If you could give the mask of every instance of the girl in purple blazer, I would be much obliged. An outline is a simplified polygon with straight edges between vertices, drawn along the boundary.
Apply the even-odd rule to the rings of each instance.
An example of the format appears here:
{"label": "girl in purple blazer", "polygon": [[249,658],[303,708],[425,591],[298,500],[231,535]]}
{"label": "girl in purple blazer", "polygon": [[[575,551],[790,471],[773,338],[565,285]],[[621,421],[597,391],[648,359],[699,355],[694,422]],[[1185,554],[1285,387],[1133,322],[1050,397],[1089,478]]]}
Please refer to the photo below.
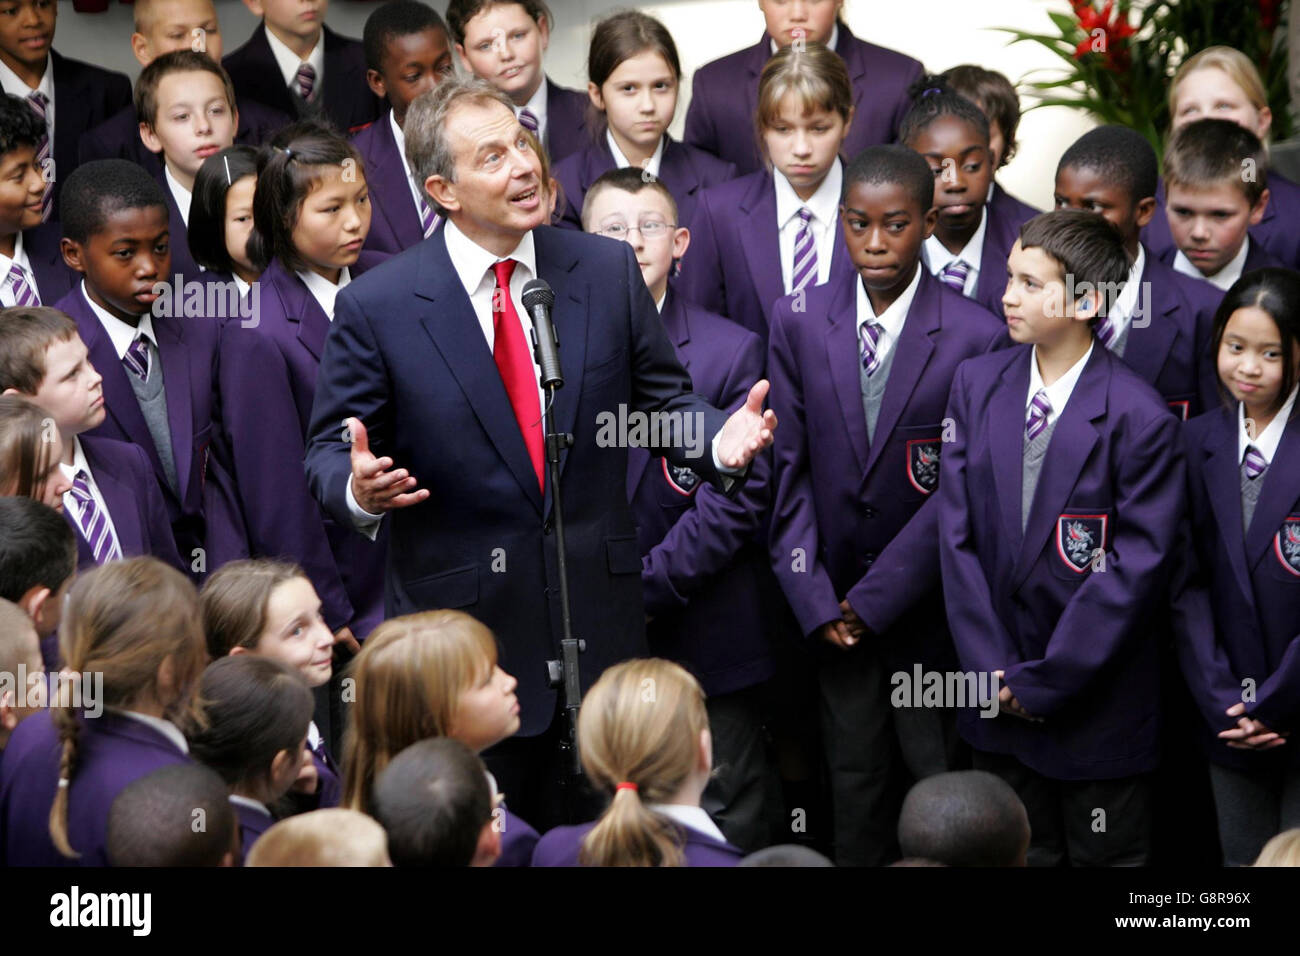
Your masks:
{"label": "girl in purple blazer", "polygon": [[712,772],[712,744],[703,691],[696,680],[679,664],[656,658],[630,660],[607,669],[589,690],[579,716],[579,746],[583,768],[593,784],[613,798],[596,822],[550,829],[538,843],[532,859],[534,866],[735,866],[744,854],[727,842],[699,803]]}
{"label": "girl in purple blazer", "polygon": [[[455,738],[478,753],[510,737],[519,729],[519,705],[514,691],[518,682],[498,666],[496,639],[486,626],[461,611],[439,610],[402,616],[385,622],[373,632],[349,671],[355,679],[355,702],[350,711],[345,751],[344,807],[373,814],[373,786],[380,772],[406,747],[422,739],[445,736]],[[535,830],[500,803],[501,851],[496,866],[527,866],[538,837]],[[488,776],[495,796],[496,780]]]}
{"label": "girl in purple blazer", "polygon": [[242,862],[255,842],[274,822],[270,807],[292,788],[303,767],[311,765],[306,739],[314,705],[312,696],[301,676],[288,666],[270,658],[247,655],[232,655],[216,660],[205,669],[199,684],[199,697],[203,702],[203,721],[189,720],[184,727],[193,758],[217,771],[230,789],[230,798],[239,821]]}
{"label": "girl in purple blazer", "polygon": [[803,49],[783,48],[768,60],[759,82],[756,127],[769,167],[703,191],[689,224],[692,236],[690,255],[683,263],[679,289],[688,300],[738,323],[767,340],[769,311],[779,298],[854,271],[839,235],[838,216],[843,175],[840,153],[854,116],[853,92],[843,60],[825,46],[810,41]]}
{"label": "girl in purple blazer", "polygon": [[0,828],[5,834],[5,862],[9,865],[107,865],[106,843],[109,812],[114,798],[129,783],[157,769],[189,760],[185,738],[172,720],[186,711],[207,658],[194,587],[182,573],[150,557],[108,563],[79,578],[71,590],[61,629],[70,675],[80,679],[80,696],[68,692],[59,705],[22,723],[11,737],[0,774]]}
{"label": "girl in purple blazer", "polygon": [[246,296],[262,271],[252,260],[248,248],[253,226],[253,202],[257,180],[257,152],[253,147],[238,145],[226,148],[204,160],[195,177],[187,239],[194,261],[205,270],[204,278],[236,282],[241,296]]}
{"label": "girl in purple blazer", "polygon": [[612,169],[633,166],[664,181],[677,204],[679,224],[689,223],[700,189],[733,179],[736,167],[698,148],[675,140],[666,132],[676,112],[681,69],[673,37],[660,21],[636,10],[606,16],[593,30],[588,61],[588,92],[593,110],[604,122],[592,125],[594,140],[556,165],[555,174],[563,189],[564,210],[561,225],[581,230],[581,212],[587,191],[599,176]]}
{"label": "girl in purple blazer", "polygon": [[[325,687],[332,675],[335,638],[323,620],[321,600],[301,568],[291,563],[266,560],[230,561],[211,576],[203,588],[200,599],[209,652],[214,659],[249,654],[270,658],[285,664],[301,676],[309,688]],[[338,806],[341,789],[337,766],[313,720],[304,728],[314,770],[304,767],[293,788],[309,809]]]}
{"label": "girl in purple blazer", "polygon": [[1293,271],[1270,267],[1245,274],[1230,289],[1216,315],[1213,339],[1219,382],[1232,403],[1198,417],[1187,425],[1191,538],[1187,546],[1193,577],[1174,605],[1180,659],[1188,684],[1205,720],[1199,732],[1207,751],[1225,863],[1249,866],[1272,835],[1300,825],[1300,759],[1294,739],[1287,739],[1300,717],[1300,487],[1294,479],[1300,466],[1300,424],[1295,415],[1300,365],[1300,277]]}

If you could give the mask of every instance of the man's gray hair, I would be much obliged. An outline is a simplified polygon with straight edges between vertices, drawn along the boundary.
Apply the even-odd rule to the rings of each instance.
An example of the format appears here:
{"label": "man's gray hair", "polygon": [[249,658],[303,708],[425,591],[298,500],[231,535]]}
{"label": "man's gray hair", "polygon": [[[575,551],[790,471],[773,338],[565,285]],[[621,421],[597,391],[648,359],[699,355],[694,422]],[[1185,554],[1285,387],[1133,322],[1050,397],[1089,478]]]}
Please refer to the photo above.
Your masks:
{"label": "man's gray hair", "polygon": [[487,81],[471,75],[463,76],[446,76],[435,88],[417,97],[408,108],[404,125],[406,157],[416,184],[421,194],[425,195],[435,212],[445,217],[448,213],[425,190],[424,184],[430,176],[437,175],[450,182],[455,182],[455,159],[446,120],[456,106],[466,101],[476,104],[495,100],[514,112],[513,105],[507,96]]}

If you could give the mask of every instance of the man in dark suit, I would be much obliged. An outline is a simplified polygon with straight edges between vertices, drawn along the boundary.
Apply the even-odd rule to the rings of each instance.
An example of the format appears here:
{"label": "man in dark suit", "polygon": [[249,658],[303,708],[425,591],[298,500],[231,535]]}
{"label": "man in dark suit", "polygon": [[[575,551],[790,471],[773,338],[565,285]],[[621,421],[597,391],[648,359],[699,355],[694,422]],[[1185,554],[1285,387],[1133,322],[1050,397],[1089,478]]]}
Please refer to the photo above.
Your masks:
{"label": "man in dark suit", "polygon": [[373,530],[393,510],[385,608],[389,616],[434,608],[462,608],[491,626],[501,642],[501,666],[519,679],[521,734],[484,755],[516,812],[540,828],[559,820],[555,791],[560,696],[547,682],[547,661],[558,658],[562,632],[552,490],[543,459],[542,398],[527,338],[531,320],[519,301],[525,282],[537,276],[551,284],[564,387],[555,395],[555,426],[575,439],[561,459],[573,636],[585,641],[580,678],[586,687],[611,663],[647,653],[636,526],[625,492],[629,443],[644,444],[726,489],[772,439],[776,416],[761,409],[768,385],[760,381],[730,418],[693,394],[628,245],[542,226],[551,212],[538,155],[505,96],[483,80],[449,78],[411,105],[404,130],[415,176],[448,222],[429,239],[371,270],[340,293],[322,359],[305,458],[312,492],[338,521]]}

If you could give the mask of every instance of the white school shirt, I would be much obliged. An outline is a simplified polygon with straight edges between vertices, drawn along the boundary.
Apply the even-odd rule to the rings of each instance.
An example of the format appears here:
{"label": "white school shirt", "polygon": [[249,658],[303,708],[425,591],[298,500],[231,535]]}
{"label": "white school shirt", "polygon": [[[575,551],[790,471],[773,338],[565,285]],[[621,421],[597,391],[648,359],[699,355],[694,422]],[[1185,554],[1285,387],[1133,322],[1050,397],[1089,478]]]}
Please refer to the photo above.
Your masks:
{"label": "white school shirt", "polygon": [[[659,178],[666,137],[661,137],[656,149],[643,168],[646,173]],[[620,150],[611,132],[607,128],[606,133],[606,141],[617,168],[627,168],[633,165]]]}
{"label": "white school shirt", "polygon": [[1276,452],[1289,420],[1300,386],[1293,389],[1285,403],[1265,428],[1256,438],[1252,439],[1247,429],[1243,402],[1238,404],[1238,445],[1239,451],[1238,460],[1239,464],[1244,458],[1248,448],[1253,445],[1270,465]]}
{"label": "white school shirt", "polygon": [[986,206],[982,211],[980,224],[975,233],[959,253],[952,254],[935,235],[931,235],[923,244],[923,257],[932,274],[939,278],[948,266],[959,260],[964,262],[970,267],[961,293],[968,298],[973,296],[976,288],[982,263],[982,253],[987,227],[988,211]]}
{"label": "white school shirt", "polygon": [[[417,187],[405,150],[405,143],[404,132],[395,119],[395,115],[390,108],[388,115],[388,119],[402,163],[406,176],[407,185],[411,193],[414,206],[419,217],[422,202],[428,205],[428,199],[423,195],[422,184]],[[421,219],[421,229],[423,229],[423,223]]]}
{"label": "white school shirt", "polygon": [[1033,398],[1040,389],[1046,388],[1046,395],[1051,407],[1046,416],[1046,425],[1050,426],[1060,417],[1096,344],[1094,340],[1085,353],[1077,362],[1050,386],[1045,387],[1039,370],[1037,346],[1035,344],[1031,358],[1031,372],[1029,386],[1025,403],[1026,418]]}
{"label": "white school shirt", "polygon": [[799,212],[806,205],[811,211],[810,227],[815,241],[818,266],[815,286],[827,282],[838,233],[838,214],[843,174],[842,162],[837,158],[821,184],[807,202],[799,198],[788,181],[779,170],[773,170],[776,197],[781,266],[784,293],[792,293],[795,242],[801,227]]}
{"label": "white school shirt", "polygon": [[876,346],[877,361],[883,362],[901,335],[906,319],[918,289],[921,270],[917,267],[912,280],[900,296],[878,316],[874,312],[866,289],[861,281],[856,282],[857,290],[856,326],[858,354],[861,355],[862,330],[868,323],[877,322],[883,327]]}
{"label": "white school shirt", "polygon": [[302,62],[307,62],[315,71],[315,88],[319,88],[324,80],[324,56],[323,29],[320,34],[313,49],[305,59],[301,58],[267,29],[266,36],[269,46],[279,68],[285,85],[296,93],[296,78],[298,69]]}
{"label": "white school shirt", "polygon": [[[1122,289],[1110,306],[1108,317],[1113,320],[1116,326],[1116,336],[1120,334],[1130,325],[1137,307],[1141,285],[1141,280],[1145,266],[1146,254],[1143,246],[1139,243],[1137,256],[1132,265]],[[1106,318],[1098,319],[1099,325],[1105,322]],[[1151,321],[1148,315],[1147,322]]]}
{"label": "white school shirt", "polygon": [[[121,552],[121,543],[106,502],[98,488],[93,472],[86,458],[78,436],[73,436],[73,461],[71,465],[60,463],[59,468],[69,482],[73,481],[79,471],[84,471],[87,476],[88,490],[95,504],[105,519],[107,525],[118,545],[118,553],[112,557],[120,558],[124,556]],[[63,494],[64,509],[69,515],[80,516],[80,507],[71,490]]]}
{"label": "white school shirt", "polygon": [[337,284],[333,283],[311,270],[296,272],[297,277],[306,285],[309,291],[332,323],[334,317],[335,305],[338,292],[351,282],[349,267],[343,267],[340,271],[340,276]]}
{"label": "white school shirt", "polygon": [[264,815],[271,820],[272,815],[269,809],[261,802],[254,799],[234,794],[230,794],[228,798],[230,803],[235,805],[242,806],[252,809]]}
{"label": "white school shirt", "polygon": [[46,121],[52,156],[53,150],[55,126],[55,92],[53,74],[52,57],[47,54],[47,60],[41,80],[35,88],[30,87],[6,64],[0,59],[0,89],[25,101],[28,95],[37,90],[46,96]]}
{"label": "white school shirt", "polygon": [[727,842],[725,837],[715,823],[701,807],[678,804],[647,803],[645,808],[668,817],[678,824],[722,842]]}
{"label": "white school shirt", "polygon": [[1202,273],[1180,250],[1176,252],[1173,267],[1176,272],[1209,282],[1221,290],[1226,291],[1241,277],[1249,248],[1250,238],[1247,236],[1237,254],[1216,273],[1208,276]]}
{"label": "white school shirt", "polygon": [[17,303],[12,284],[7,277],[13,264],[17,263],[23,271],[26,280],[31,288],[39,297],[40,293],[28,258],[23,248],[23,236],[21,230],[15,234],[14,254],[11,258],[0,253],[0,305],[7,307],[14,307]]}
{"label": "white school shirt", "polygon": [[164,160],[163,164],[166,183],[172,195],[176,202],[184,223],[188,228],[188,221],[192,199],[192,192],[184,187],[174,176]]}
{"label": "white school shirt", "polygon": [[154,346],[155,358],[160,361],[157,338],[152,327],[152,315],[147,312],[141,316],[137,327],[133,327],[100,307],[87,293],[84,278],[81,285],[81,294],[104,328],[112,343],[119,360],[123,359],[127,351],[138,335],[145,337]]}

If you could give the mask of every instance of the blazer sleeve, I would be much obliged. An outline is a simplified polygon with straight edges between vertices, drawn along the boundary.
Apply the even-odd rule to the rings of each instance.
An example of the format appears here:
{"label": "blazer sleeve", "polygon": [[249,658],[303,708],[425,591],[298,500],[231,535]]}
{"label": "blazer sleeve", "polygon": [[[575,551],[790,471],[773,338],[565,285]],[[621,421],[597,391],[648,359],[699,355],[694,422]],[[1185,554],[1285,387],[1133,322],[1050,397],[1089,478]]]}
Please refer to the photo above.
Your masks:
{"label": "blazer sleeve", "polygon": [[692,97],[688,108],[684,131],[684,142],[704,150],[714,155],[719,155],[718,144],[718,136],[709,99],[708,84],[699,82],[701,72],[697,71],[692,80]]}
{"label": "blazer sleeve", "polygon": [[1049,717],[1077,699],[1131,641],[1153,639],[1138,632],[1151,604],[1151,596],[1164,593],[1167,565],[1186,503],[1186,463],[1180,439],[1181,422],[1173,416],[1159,415],[1125,445],[1114,482],[1116,530],[1106,572],[1091,571],[1064,607],[1043,658],[1007,666],[1004,680],[1027,711],[1037,717]]}
{"label": "blazer sleeve", "polygon": [[[1300,714],[1300,633],[1289,642],[1277,669],[1258,687],[1255,704],[1247,708],[1250,716],[1262,721],[1271,729],[1289,731],[1293,729]],[[1242,688],[1238,685],[1238,700]]]}
{"label": "blazer sleeve", "polygon": [[938,527],[939,507],[937,493],[931,495],[878,556],[867,572],[848,592],[846,600],[866,626],[875,634],[883,634],[891,628],[903,614],[938,588],[941,582]]}

